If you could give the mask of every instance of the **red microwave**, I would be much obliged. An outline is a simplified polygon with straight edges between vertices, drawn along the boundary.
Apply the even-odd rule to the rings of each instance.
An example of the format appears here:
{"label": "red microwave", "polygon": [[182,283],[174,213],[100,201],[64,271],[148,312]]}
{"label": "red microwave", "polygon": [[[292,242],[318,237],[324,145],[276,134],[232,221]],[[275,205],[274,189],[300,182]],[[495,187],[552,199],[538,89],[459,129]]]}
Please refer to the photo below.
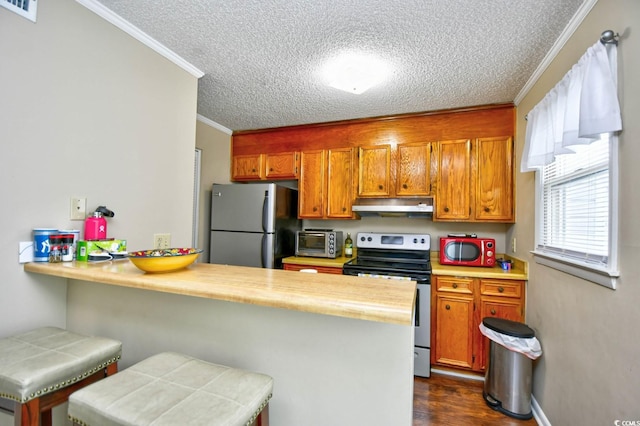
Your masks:
{"label": "red microwave", "polygon": [[446,237],[440,237],[440,253],[439,251],[440,264],[447,265],[472,266],[485,267],[492,267],[496,264],[495,253],[495,240],[488,238],[480,238],[467,236],[463,237],[455,236],[448,236]]}

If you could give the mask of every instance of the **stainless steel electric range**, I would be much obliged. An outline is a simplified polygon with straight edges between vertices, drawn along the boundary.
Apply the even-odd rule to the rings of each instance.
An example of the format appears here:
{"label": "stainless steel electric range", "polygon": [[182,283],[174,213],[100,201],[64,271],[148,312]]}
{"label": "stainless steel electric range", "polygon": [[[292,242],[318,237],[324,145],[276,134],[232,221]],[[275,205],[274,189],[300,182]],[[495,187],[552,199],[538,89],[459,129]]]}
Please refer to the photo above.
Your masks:
{"label": "stainless steel electric range", "polygon": [[379,278],[416,280],[417,284],[417,294],[415,316],[415,322],[414,375],[422,377],[430,377],[430,295],[431,275],[430,252],[430,234],[401,234],[361,232],[357,234],[355,242],[357,249],[357,258],[343,265],[343,275],[375,277]]}

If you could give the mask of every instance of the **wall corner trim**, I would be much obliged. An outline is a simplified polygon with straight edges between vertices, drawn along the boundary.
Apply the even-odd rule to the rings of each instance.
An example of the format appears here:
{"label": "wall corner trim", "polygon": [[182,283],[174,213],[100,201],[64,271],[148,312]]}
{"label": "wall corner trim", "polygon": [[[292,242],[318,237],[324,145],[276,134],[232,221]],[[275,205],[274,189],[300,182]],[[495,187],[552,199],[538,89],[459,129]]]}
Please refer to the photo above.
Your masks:
{"label": "wall corner trim", "polygon": [[216,122],[205,117],[199,114],[197,114],[197,120],[209,126],[219,130],[229,135],[232,135],[233,131],[232,130],[225,127]]}
{"label": "wall corner trim", "polygon": [[171,50],[136,27],[95,0],[75,0],[79,3],[99,16],[123,31],[164,57],[191,74],[197,78],[201,78],[205,73],[200,70],[191,64]]}

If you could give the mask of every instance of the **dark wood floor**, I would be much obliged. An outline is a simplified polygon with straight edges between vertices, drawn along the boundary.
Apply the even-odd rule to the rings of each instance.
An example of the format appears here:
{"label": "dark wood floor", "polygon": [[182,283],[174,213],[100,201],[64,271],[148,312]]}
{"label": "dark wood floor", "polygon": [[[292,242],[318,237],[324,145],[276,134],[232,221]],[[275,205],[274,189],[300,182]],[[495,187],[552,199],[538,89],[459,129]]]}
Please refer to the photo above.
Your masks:
{"label": "dark wood floor", "polygon": [[432,373],[431,378],[422,378],[416,377],[414,381],[414,403],[413,426],[467,425],[482,426],[534,426],[538,423],[534,419],[526,420],[519,420],[505,415],[490,408],[485,402],[482,395],[483,387],[483,381],[467,379]]}

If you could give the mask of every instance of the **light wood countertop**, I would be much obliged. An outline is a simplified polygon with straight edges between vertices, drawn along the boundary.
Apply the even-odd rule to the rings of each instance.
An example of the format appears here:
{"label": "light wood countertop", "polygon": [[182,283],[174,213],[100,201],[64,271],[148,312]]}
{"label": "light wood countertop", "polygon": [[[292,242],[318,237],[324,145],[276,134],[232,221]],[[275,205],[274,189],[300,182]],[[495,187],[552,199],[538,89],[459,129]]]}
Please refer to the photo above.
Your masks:
{"label": "light wood countertop", "polygon": [[203,263],[197,263],[179,271],[155,274],[145,273],[134,266],[129,259],[99,263],[73,262],[54,263],[36,262],[24,264],[24,271],[71,279],[198,297],[241,303],[258,305],[335,316],[411,326],[417,284],[412,281],[393,281],[359,277],[324,274],[310,274],[299,272]]}
{"label": "light wood countertop", "polygon": [[299,256],[292,256],[283,258],[282,262],[285,264],[306,265],[316,266],[331,267],[342,268],[344,264],[356,258],[356,253],[350,258],[342,256],[334,259],[326,258],[311,257]]}
{"label": "light wood countertop", "polygon": [[511,271],[504,271],[499,266],[489,267],[475,267],[448,265],[441,265],[439,262],[439,252],[431,252],[431,257],[432,275],[461,276],[475,278],[509,279],[516,280],[528,280],[528,263],[514,257],[506,255],[497,255],[498,258],[510,259],[513,262]]}

